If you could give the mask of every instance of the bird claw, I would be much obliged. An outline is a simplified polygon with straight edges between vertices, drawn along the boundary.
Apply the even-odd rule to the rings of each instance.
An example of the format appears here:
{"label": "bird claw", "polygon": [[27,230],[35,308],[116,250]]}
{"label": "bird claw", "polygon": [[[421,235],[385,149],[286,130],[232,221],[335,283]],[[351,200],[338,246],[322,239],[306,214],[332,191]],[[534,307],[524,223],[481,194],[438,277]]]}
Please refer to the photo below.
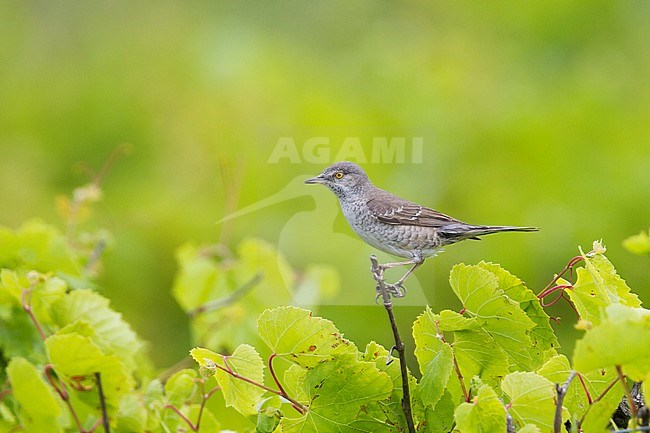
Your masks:
{"label": "bird claw", "polygon": [[395,298],[402,298],[406,295],[407,289],[401,284],[403,283],[398,283],[394,284],[387,284],[386,287],[390,294]]}
{"label": "bird claw", "polygon": [[[398,283],[392,284],[388,283],[384,283],[386,289],[390,296],[394,298],[401,298],[405,297],[407,290],[402,283]],[[378,302],[382,295],[381,290],[378,284],[376,288],[377,292],[375,299],[375,303],[379,303]]]}

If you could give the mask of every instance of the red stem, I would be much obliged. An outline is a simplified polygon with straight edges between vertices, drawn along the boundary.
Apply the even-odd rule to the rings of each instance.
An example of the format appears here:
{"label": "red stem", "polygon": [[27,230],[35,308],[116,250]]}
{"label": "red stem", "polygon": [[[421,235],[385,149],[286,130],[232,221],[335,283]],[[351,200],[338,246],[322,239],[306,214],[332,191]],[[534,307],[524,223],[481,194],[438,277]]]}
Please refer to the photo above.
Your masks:
{"label": "red stem", "polygon": [[65,384],[57,379],[53,376],[54,370],[52,364],[46,364],[44,368],[44,372],[46,377],[48,381],[67,406],[80,432],[81,433],[91,433],[85,430],[84,429],[80,420],[70,401],[69,394],[65,388]]}
{"label": "red stem", "polygon": [[292,405],[299,413],[304,414],[306,413],[306,407],[299,402],[289,396],[285,393],[274,389],[246,377],[240,375],[232,370],[227,361],[228,356],[221,355],[226,367],[223,367],[215,363],[215,367],[227,373],[236,378],[263,389],[267,391],[282,397],[289,401]]}
{"label": "red stem", "polygon": [[577,373],[577,376],[580,382],[588,400],[589,405],[593,404],[593,401],[591,396],[588,390],[585,382],[584,379],[580,373]]}

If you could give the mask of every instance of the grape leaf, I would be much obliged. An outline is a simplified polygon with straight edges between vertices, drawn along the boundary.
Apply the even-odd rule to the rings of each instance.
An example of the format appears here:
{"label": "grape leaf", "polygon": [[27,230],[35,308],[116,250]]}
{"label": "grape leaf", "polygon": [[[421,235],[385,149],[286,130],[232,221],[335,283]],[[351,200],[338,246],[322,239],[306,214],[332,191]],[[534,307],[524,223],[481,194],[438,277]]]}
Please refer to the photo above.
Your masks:
{"label": "grape leaf", "polygon": [[222,369],[230,370],[234,373],[262,385],[264,381],[264,365],[262,359],[252,346],[242,344],[229,356],[221,355],[202,348],[191,349],[191,355],[201,366],[215,371],[215,377],[221,388],[227,406],[232,407],[245,416],[257,415],[257,406],[266,390],[234,376]]}
{"label": "grape leaf", "polygon": [[458,428],[461,433],[498,433],[506,431],[506,417],[505,408],[492,388],[487,385],[482,385],[472,403],[461,403],[456,409],[454,415]]}
{"label": "grape leaf", "polygon": [[519,433],[542,433],[542,431],[537,425],[533,424],[528,424],[523,427],[516,432]]}
{"label": "grape leaf", "polygon": [[511,299],[519,303],[519,305],[529,318],[534,322],[536,326],[530,330],[529,336],[532,342],[532,347],[529,349],[534,362],[533,368],[537,368],[547,359],[551,356],[555,355],[555,349],[560,347],[554,331],[550,325],[549,317],[544,310],[539,300],[533,291],[528,288],[521,280],[504,269],[500,265],[491,263],[480,262],[478,266],[489,271],[498,278],[498,287]]}
{"label": "grape leaf", "polygon": [[37,369],[30,362],[23,358],[13,358],[7,366],[7,373],[12,386],[13,396],[18,403],[25,412],[26,416],[23,420],[29,432],[41,433],[58,432],[62,431],[60,423],[57,419],[62,413],[61,408],[52,388],[46,384]]}
{"label": "grape leaf", "polygon": [[628,237],[623,242],[624,247],[629,251],[635,254],[640,255],[650,255],[650,230],[646,231],[641,231],[639,234]]}
{"label": "grape leaf", "polygon": [[502,382],[501,387],[505,394],[509,396],[510,400],[510,407],[508,411],[519,425],[534,424],[544,431],[551,431],[553,424],[555,405],[555,391],[554,384],[544,377],[533,372],[514,372],[507,375]]}
{"label": "grape leaf", "polygon": [[182,406],[185,401],[187,401],[196,390],[197,386],[196,381],[198,375],[196,371],[191,369],[183,369],[173,374],[165,383],[164,388],[168,403],[178,407]]}
{"label": "grape leaf", "polygon": [[437,336],[438,333],[435,326],[435,317],[429,308],[427,307],[426,311],[418,317],[413,326],[413,335],[416,345],[415,354],[419,364],[422,377],[419,386],[420,395],[424,403],[433,407],[435,406],[443,395],[453,367],[453,356],[452,347],[448,344],[441,341]]}
{"label": "grape leaf", "polygon": [[604,248],[600,247],[596,252],[586,254],[580,249],[581,254],[585,262],[584,267],[576,269],[577,279],[571,290],[567,290],[570,299],[576,307],[581,318],[593,324],[598,324],[602,320],[604,307],[614,303],[635,307],[639,307],[641,303],[637,295],[633,294],[627,284],[616,272],[615,268],[603,254]]}
{"label": "grape leaf", "polygon": [[365,404],[388,398],[392,391],[392,381],[387,374],[378,370],[373,363],[358,361],[354,355],[341,355],[329,361],[322,362],[307,371],[302,385],[304,394],[309,398],[305,401],[309,408],[303,416],[296,418],[283,418],[281,423],[283,432],[288,433],[311,431],[322,433],[327,432],[356,431],[361,432],[376,432],[389,431],[390,427],[386,422],[359,417],[359,414]]}
{"label": "grape leaf", "polygon": [[281,307],[264,311],[258,319],[258,328],[260,336],[265,342],[277,355],[285,357],[304,367],[312,367],[321,361],[329,359],[334,355],[349,353],[357,353],[357,348],[353,343],[344,338],[331,321],[318,317],[312,317],[310,311],[294,307]]}
{"label": "grape leaf", "polygon": [[535,365],[530,350],[534,346],[528,334],[536,325],[525,313],[521,308],[518,303],[509,298],[499,286],[499,281],[493,273],[478,266],[469,266],[461,264],[453,266],[450,276],[450,281],[452,288],[460,300],[469,315],[476,318],[484,329],[505,352],[516,367],[529,371]]}
{"label": "grape leaf", "polygon": [[[133,378],[128,374],[126,368],[118,356],[104,354],[98,346],[87,337],[73,333],[71,334],[56,334],[47,338],[45,342],[48,357],[57,374],[68,379],[82,377],[92,381],[95,373],[100,373],[106,403],[109,409],[109,413],[115,412],[119,406],[119,398],[134,387]],[[99,401],[95,393],[84,393],[94,400]]]}
{"label": "grape leaf", "polygon": [[78,257],[69,246],[65,236],[57,229],[35,218],[25,223],[15,232],[4,232],[3,247],[4,252],[1,258],[4,267],[26,271],[36,270],[43,273],[47,273],[53,270],[60,274],[67,274],[80,276],[83,268]]}
{"label": "grape leaf", "polygon": [[[387,399],[369,403],[364,405],[366,414],[371,415],[375,404],[377,407],[377,417],[384,416],[388,422],[406,431],[407,426],[401,403],[403,392],[403,388],[399,359],[392,358],[390,363],[388,361],[389,353],[387,349],[372,340],[366,347],[366,349],[360,360],[365,361],[374,362],[377,369],[388,374],[392,382],[392,391],[391,396]],[[409,385],[414,392],[411,394],[413,414],[416,418],[418,414],[418,402],[415,400],[420,398],[415,391],[417,388],[417,382],[415,378],[409,374]]]}
{"label": "grape leaf", "polygon": [[[177,250],[177,259],[180,269],[176,277],[173,288],[173,294],[184,310],[192,315],[192,328],[195,339],[210,347],[221,347],[228,351],[233,350],[239,343],[251,342],[251,337],[256,335],[256,318],[264,309],[277,305],[288,304],[291,300],[295,275],[282,255],[270,243],[257,239],[246,239],[238,245],[236,260],[221,260],[215,252],[215,248],[203,247],[199,248],[190,244],[185,245]],[[202,307],[210,307],[202,311]]]}
{"label": "grape leaf", "polygon": [[427,406],[424,416],[426,423],[426,433],[447,433],[452,430],[454,419],[454,412],[456,405],[452,396],[448,390],[445,391],[442,397],[437,403],[434,408]]}
{"label": "grape leaf", "polygon": [[[570,414],[570,418],[577,419],[581,419],[589,409],[590,404],[587,396],[587,392],[591,395],[593,399],[600,395],[617,377],[614,367],[607,369],[599,369],[584,373],[574,379],[567,390],[564,401],[564,405]],[[572,371],[569,361],[565,355],[556,355],[545,363],[538,371],[539,374],[554,383],[563,384],[568,378]],[[607,399],[611,394],[616,401],[619,397],[616,393],[610,392],[602,398]]]}
{"label": "grape leaf", "polygon": [[625,374],[635,381],[641,381],[650,377],[650,353],[647,349],[650,345],[650,310],[629,307],[619,304],[613,304],[606,307],[604,320],[586,332],[583,338],[576,342],[573,358],[573,364],[577,370],[587,372],[598,369],[621,365]]}
{"label": "grape leaf", "polygon": [[80,289],[71,292],[55,301],[51,307],[51,313],[54,321],[57,325],[62,327],[78,321],[88,324],[93,331],[92,340],[101,350],[104,354],[118,356],[126,365],[135,368],[134,357],[142,349],[143,344],[129,325],[123,319],[121,314],[116,312],[109,307],[110,301],[92,290]]}

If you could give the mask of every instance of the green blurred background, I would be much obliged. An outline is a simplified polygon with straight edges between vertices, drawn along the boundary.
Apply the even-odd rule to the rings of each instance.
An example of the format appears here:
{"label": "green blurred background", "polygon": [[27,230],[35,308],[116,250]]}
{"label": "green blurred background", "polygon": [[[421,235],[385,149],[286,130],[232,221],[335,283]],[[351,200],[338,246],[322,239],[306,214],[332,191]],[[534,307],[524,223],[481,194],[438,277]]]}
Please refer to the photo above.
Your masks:
{"label": "green blurred background", "polygon": [[[129,142],[130,154],[114,165],[103,182],[104,200],[95,207],[93,224],[107,228],[114,236],[99,283],[114,305],[150,344],[157,366],[171,366],[191,348],[187,320],[169,293],[176,270],[174,250],[184,242],[236,244],[247,236],[261,237],[277,245],[298,269],[310,263],[329,263],[340,269],[341,294],[318,310],[361,346],[372,338],[389,347],[390,332],[383,308],[373,305],[374,289],[368,270],[371,248],[356,239],[341,217],[334,197],[322,187],[302,185],[303,176],[316,174],[335,159],[342,146],[360,143],[364,153],[353,152],[377,185],[472,223],[534,225],[543,230],[534,234],[505,234],[456,245],[420,269],[397,313],[405,331],[426,302],[435,309],[460,308],[446,282],[453,263],[498,262],[539,291],[577,252],[578,244],[589,250],[594,239],[604,238],[609,257],[632,288],[647,302],[650,289],[649,259],[635,256],[622,249],[621,240],[650,226],[650,2],[641,1],[580,1],[566,2],[309,2],[30,2],[0,2],[0,224],[15,227],[33,216],[64,225],[56,210],[55,197],[89,181],[84,165],[98,170],[116,146]],[[403,138],[406,160],[371,161],[373,139]],[[561,341],[570,352],[575,316],[567,307],[553,307],[550,314],[562,315]],[[303,154],[306,139],[323,136],[328,142],[317,150],[331,152],[322,162]],[[290,140],[296,144],[299,157],[272,159],[274,149]],[[225,214],[261,202],[259,209],[223,224],[216,224]],[[422,137],[422,159],[412,163],[410,150]]]}

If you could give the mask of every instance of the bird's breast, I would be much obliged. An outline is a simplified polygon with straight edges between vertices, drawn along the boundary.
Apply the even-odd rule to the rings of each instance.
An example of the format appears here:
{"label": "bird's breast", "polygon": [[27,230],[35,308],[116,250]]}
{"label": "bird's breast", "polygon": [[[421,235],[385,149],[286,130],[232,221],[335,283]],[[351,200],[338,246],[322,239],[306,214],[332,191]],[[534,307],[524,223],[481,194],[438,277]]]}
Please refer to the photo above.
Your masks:
{"label": "bird's breast", "polygon": [[436,230],[429,227],[424,227],[387,224],[377,219],[368,207],[358,202],[348,202],[341,200],[341,209],[351,227],[360,238],[370,245],[382,251],[399,257],[410,258],[415,254],[425,257],[433,256],[440,246]]}

